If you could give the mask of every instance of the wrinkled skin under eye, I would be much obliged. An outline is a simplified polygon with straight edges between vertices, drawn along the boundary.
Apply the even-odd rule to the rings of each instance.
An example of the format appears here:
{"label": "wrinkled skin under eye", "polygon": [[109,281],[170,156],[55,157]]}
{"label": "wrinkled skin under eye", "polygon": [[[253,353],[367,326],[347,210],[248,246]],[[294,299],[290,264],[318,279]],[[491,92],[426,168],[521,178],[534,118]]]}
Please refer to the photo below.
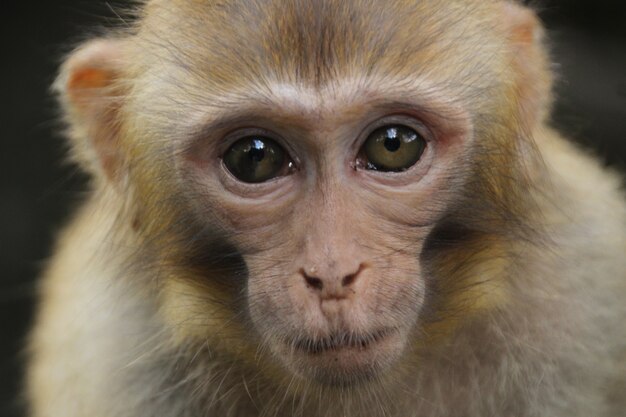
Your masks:
{"label": "wrinkled skin under eye", "polygon": [[285,168],[288,163],[288,158],[283,148],[271,139],[260,136],[251,136],[239,140],[231,146],[223,156],[224,165],[231,174],[241,181],[247,183],[261,183],[285,174]]}
{"label": "wrinkled skin under eye", "polygon": [[426,140],[415,130],[406,126],[400,125],[389,125],[377,129],[370,134],[363,147],[361,154],[365,167],[370,170],[389,172],[401,172],[409,169],[419,161],[426,148]]}

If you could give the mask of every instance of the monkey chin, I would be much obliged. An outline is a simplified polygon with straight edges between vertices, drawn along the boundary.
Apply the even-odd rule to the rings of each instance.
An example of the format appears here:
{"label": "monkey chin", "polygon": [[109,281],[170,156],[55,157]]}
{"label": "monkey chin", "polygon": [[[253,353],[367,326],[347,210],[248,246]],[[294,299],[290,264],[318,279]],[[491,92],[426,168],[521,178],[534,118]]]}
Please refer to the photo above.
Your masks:
{"label": "monkey chin", "polygon": [[299,338],[283,346],[281,356],[290,370],[301,377],[329,387],[345,387],[354,386],[375,380],[399,358],[404,350],[405,342],[400,332],[393,329],[380,329],[367,334],[358,334],[338,333],[322,339]]}

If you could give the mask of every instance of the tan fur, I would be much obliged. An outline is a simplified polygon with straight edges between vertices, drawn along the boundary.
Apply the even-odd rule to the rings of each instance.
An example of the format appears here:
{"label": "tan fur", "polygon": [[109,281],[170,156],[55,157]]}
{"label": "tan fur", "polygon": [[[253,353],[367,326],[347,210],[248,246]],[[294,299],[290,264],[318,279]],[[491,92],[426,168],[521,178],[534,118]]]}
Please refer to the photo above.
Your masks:
{"label": "tan fur", "polygon": [[[137,23],[106,38],[84,44],[68,59],[55,86],[65,111],[75,160],[94,177],[93,190],[78,215],[62,235],[41,285],[42,301],[30,345],[28,393],[32,417],[338,416],[349,417],[620,417],[626,409],[626,207],[621,178],[548,127],[552,79],[541,26],[533,12],[509,1],[457,0],[314,0],[151,0],[137,5]],[[398,112],[419,120],[431,136],[427,152],[416,168],[396,176],[378,176],[354,166],[358,138],[371,122]],[[237,183],[216,163],[232,130],[258,126],[281,134],[299,167],[291,176],[255,188]],[[336,334],[362,335],[380,328],[391,329],[391,335],[362,349],[344,348],[319,354],[302,354],[296,341],[325,340]],[[324,278],[324,292],[305,284],[306,273]],[[349,286],[338,280],[358,270]]]}

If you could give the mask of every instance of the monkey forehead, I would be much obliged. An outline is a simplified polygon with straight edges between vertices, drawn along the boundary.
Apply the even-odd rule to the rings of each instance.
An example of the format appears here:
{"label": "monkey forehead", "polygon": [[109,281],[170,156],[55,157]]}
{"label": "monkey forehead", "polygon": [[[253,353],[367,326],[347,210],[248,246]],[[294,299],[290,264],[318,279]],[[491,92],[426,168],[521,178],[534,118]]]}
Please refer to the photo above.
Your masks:
{"label": "monkey forehead", "polygon": [[198,0],[155,0],[148,2],[144,19],[140,21],[138,49],[138,70],[171,85],[197,94],[201,91],[219,96],[224,93],[270,83],[301,84],[319,86],[337,78],[355,78],[365,75],[393,76],[397,79],[425,75],[437,82],[457,90],[457,95],[475,99],[485,96],[479,93],[493,86],[504,72],[499,58],[505,54],[504,33],[494,19],[493,7],[496,1],[482,0],[387,0],[383,2],[371,0],[226,0],[222,1]]}
{"label": "monkey forehead", "polygon": [[[419,119],[435,134],[442,137],[472,137],[474,132],[474,121],[467,107],[453,95],[428,79],[415,77],[410,79],[388,77],[382,78],[372,76],[368,77],[334,79],[323,85],[316,86],[275,81],[226,92],[219,96],[203,96],[185,99],[187,103],[171,106],[166,93],[149,99],[154,89],[139,90],[130,101],[128,110],[135,115],[132,125],[143,130],[143,137],[150,138],[141,142],[143,146],[152,143],[157,146],[163,141],[180,148],[192,147],[198,142],[205,143],[208,138],[218,139],[236,128],[257,126],[288,131],[295,135],[306,132],[299,142],[303,144],[311,139],[320,145],[330,144],[341,145],[335,140],[347,133],[346,140],[350,140],[367,125],[385,116],[402,114]],[[139,111],[149,105],[160,107],[158,112]],[[356,128],[357,132],[344,130],[350,127]],[[180,117],[181,105],[184,110],[184,117]]]}

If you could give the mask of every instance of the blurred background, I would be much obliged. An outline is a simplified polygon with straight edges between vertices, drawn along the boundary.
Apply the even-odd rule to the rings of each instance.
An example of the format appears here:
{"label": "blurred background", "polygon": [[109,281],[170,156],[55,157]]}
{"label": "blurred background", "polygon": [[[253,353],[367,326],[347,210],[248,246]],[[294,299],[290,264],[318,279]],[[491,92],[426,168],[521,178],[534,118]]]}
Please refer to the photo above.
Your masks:
{"label": "blurred background", "polygon": [[[55,234],[69,217],[85,189],[85,177],[72,166],[64,163],[64,143],[59,134],[56,106],[49,92],[60,58],[87,33],[94,33],[93,28],[119,24],[115,11],[123,2],[106,2],[99,0],[57,0],[48,2],[8,1],[3,3],[1,33],[3,63],[0,67],[1,93],[0,110],[0,417],[21,416],[19,391],[24,360],[22,351],[33,314],[36,288],[34,283],[50,252]],[[539,10],[550,32],[554,57],[560,77],[557,87],[558,96],[554,124],[595,152],[608,164],[625,172],[626,150],[626,6],[614,0],[540,0],[532,3]]]}

